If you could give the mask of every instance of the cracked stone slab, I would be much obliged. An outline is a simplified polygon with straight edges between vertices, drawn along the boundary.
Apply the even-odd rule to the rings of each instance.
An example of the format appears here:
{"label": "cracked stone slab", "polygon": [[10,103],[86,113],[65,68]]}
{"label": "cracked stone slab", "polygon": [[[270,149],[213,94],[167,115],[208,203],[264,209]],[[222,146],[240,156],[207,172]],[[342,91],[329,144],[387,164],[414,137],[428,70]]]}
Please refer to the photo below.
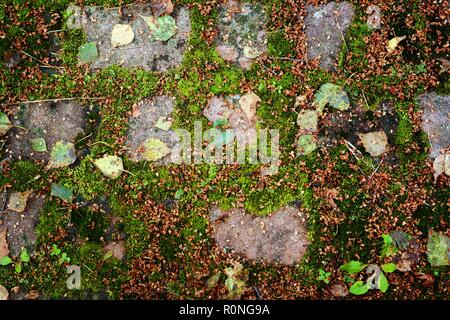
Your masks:
{"label": "cracked stone slab", "polygon": [[210,219],[214,226],[213,237],[218,245],[226,250],[231,250],[249,260],[262,261],[269,263],[274,263],[278,262],[287,265],[292,265],[298,263],[302,258],[306,250],[308,244],[306,222],[305,218],[298,208],[291,206],[287,206],[280,209],[266,217],[259,217],[248,214],[242,209],[233,209],[229,211],[224,211],[214,205],[210,212]]}
{"label": "cracked stone slab", "polygon": [[[185,7],[176,7],[171,16],[176,20],[177,33],[167,41],[153,41],[149,39],[151,32],[143,17],[153,17],[153,9],[151,4],[133,5],[122,7],[120,11],[116,8],[111,8],[87,6],[82,9],[73,5],[67,9],[73,13],[68,20],[67,26],[74,29],[81,28],[86,32],[87,42],[95,42],[98,52],[98,58],[90,66],[91,70],[107,67],[113,65],[121,65],[127,67],[141,67],[146,70],[153,71],[166,71],[181,64],[184,52],[187,48],[188,38],[191,30],[189,10]],[[133,41],[129,44],[114,48],[111,43],[111,31],[116,24],[130,24],[134,34]]]}
{"label": "cracked stone slab", "polygon": [[225,60],[233,63],[244,69],[249,69],[253,60],[263,53],[267,51],[267,44],[265,27],[266,19],[266,14],[261,4],[240,3],[237,1],[229,1],[222,5],[220,11],[217,21],[219,29],[219,33],[216,38],[216,49],[221,57]]}
{"label": "cracked stone slab", "polygon": [[428,135],[431,144],[430,157],[435,158],[439,156],[441,152],[450,148],[450,96],[437,95],[437,94],[433,92],[431,93],[420,95],[417,101],[422,111],[422,128]]}
{"label": "cracked stone slab", "polygon": [[[43,209],[44,205],[45,196],[34,191],[29,197],[24,211],[20,213],[7,209],[0,211],[0,230],[6,228],[7,230],[7,241],[9,245],[10,255],[16,257],[20,255],[22,249],[26,249],[31,256],[34,253],[36,240],[35,230],[39,221],[39,217]],[[11,195],[7,195],[9,198]]]}
{"label": "cracked stone slab", "polygon": [[28,103],[13,107],[9,116],[14,126],[6,135],[6,144],[4,148],[5,154],[12,159],[17,160],[23,159],[42,160],[46,162],[49,160],[49,152],[35,152],[32,147],[31,139],[44,138],[48,151],[50,151],[57,141],[61,140],[73,143],[79,135],[83,133],[86,128],[88,111],[84,108],[76,101],[60,101],[57,102]]}
{"label": "cracked stone slab", "polygon": [[337,3],[333,1],[325,5],[319,6],[308,5],[305,21],[307,41],[307,59],[319,59],[321,67],[329,71],[335,71],[337,59],[341,50],[342,40],[346,33],[352,21],[354,14],[354,10],[351,4],[347,2]]}
{"label": "cracked stone slab", "polygon": [[[142,100],[133,106],[133,113],[129,120],[129,128],[126,141],[127,149],[127,156],[134,162],[146,160],[145,157],[143,145],[148,139],[158,139],[164,143],[171,149],[175,148],[179,139],[173,130],[163,130],[156,127],[159,118],[163,118],[169,121],[172,120],[172,114],[175,104],[175,98],[167,96],[157,96]],[[161,159],[152,162],[157,165],[167,164],[171,162],[171,156],[170,153]]]}

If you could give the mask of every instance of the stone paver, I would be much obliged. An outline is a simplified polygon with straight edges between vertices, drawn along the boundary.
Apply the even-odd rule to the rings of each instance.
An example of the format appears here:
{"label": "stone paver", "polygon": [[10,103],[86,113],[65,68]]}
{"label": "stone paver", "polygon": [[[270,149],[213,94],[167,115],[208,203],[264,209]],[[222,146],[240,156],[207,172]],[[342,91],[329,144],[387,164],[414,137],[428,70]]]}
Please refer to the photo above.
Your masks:
{"label": "stone paver", "polygon": [[[35,192],[33,192],[29,197],[24,211],[19,213],[8,209],[0,207],[0,231],[7,229],[7,239],[9,247],[10,256],[18,257],[23,249],[27,249],[28,253],[32,255],[35,249],[36,236],[35,231],[39,218],[44,206],[44,196]],[[9,198],[10,194],[5,197]]]}
{"label": "stone paver", "polygon": [[[74,13],[68,24],[68,28],[81,28],[86,32],[87,42],[95,42],[98,52],[98,59],[91,63],[91,69],[104,68],[113,65],[121,65],[127,67],[141,67],[146,70],[161,71],[166,71],[181,64],[184,52],[187,47],[188,37],[191,30],[189,10],[185,7],[176,6],[171,16],[175,19],[177,30],[175,35],[166,41],[153,40],[149,38],[152,33],[144,19],[153,17],[152,4],[132,5],[122,7],[121,12],[116,8],[91,7],[87,6],[82,9],[73,6],[69,9]],[[125,46],[113,47],[111,41],[111,34],[115,24],[128,24],[132,28],[134,35],[133,41]]]}
{"label": "stone paver", "polygon": [[12,115],[8,117],[16,127],[12,128],[6,135],[6,144],[4,148],[5,155],[15,160],[22,159],[28,159],[49,161],[49,152],[37,152],[33,151],[31,140],[38,138],[44,138],[48,151],[50,151],[57,141],[74,142],[76,138],[85,131],[88,111],[75,101],[60,101],[58,102],[29,103],[17,106],[13,108]]}
{"label": "stone paver", "polygon": [[[149,139],[158,139],[164,143],[171,149],[175,147],[179,139],[177,135],[171,130],[163,130],[155,126],[160,118],[166,121],[172,121],[171,115],[175,105],[175,98],[167,96],[155,96],[157,97],[145,99],[137,103],[133,108],[133,114],[129,121],[129,128],[126,143],[128,149],[127,154],[130,159],[134,161],[141,161],[146,160],[143,144]],[[170,163],[172,155],[168,154],[163,158],[154,162],[158,165]]]}
{"label": "stone paver", "polygon": [[431,144],[430,157],[435,158],[439,156],[444,151],[450,149],[450,96],[437,95],[435,92],[421,95],[418,99],[418,103],[422,111],[422,128],[428,135]]}
{"label": "stone paver", "polygon": [[216,38],[217,50],[223,59],[234,63],[245,69],[249,69],[252,61],[263,53],[267,51],[267,44],[265,28],[266,18],[265,12],[261,4],[240,3],[232,0],[222,5],[217,22],[220,31]]}
{"label": "stone paver", "polygon": [[331,71],[335,71],[335,66],[341,49],[343,37],[345,37],[346,32],[352,21],[354,14],[353,6],[347,2],[338,3],[331,2],[325,5],[317,6],[308,5],[307,10],[307,15],[305,19],[307,42],[307,59],[319,59],[321,68]]}
{"label": "stone paver", "polygon": [[308,242],[305,218],[299,209],[291,206],[284,207],[266,217],[258,217],[250,214],[246,214],[243,209],[233,209],[229,211],[224,211],[214,205],[211,209],[210,219],[214,226],[213,237],[218,245],[226,249],[230,249],[247,259],[272,263],[279,262],[286,265],[292,265],[300,261],[306,250]]}

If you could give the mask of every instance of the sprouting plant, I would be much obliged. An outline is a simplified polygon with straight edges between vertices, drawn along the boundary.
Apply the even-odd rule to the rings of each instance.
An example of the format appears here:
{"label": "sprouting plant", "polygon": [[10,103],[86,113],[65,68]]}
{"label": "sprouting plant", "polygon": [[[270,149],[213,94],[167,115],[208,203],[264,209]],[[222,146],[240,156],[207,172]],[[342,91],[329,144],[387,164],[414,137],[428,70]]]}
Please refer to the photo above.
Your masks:
{"label": "sprouting plant", "polygon": [[26,263],[30,262],[30,257],[26,249],[23,249],[19,257],[19,261],[14,262],[10,257],[6,256],[0,258],[0,265],[2,266],[6,266],[12,264],[14,264],[15,271],[18,273],[21,273],[22,271],[22,263]]}
{"label": "sprouting plant", "polygon": [[323,281],[324,283],[329,284],[330,282],[330,280],[331,272],[327,272],[324,270],[323,269],[319,269],[319,275],[318,279],[319,281]]}
{"label": "sprouting plant", "polygon": [[[384,293],[388,290],[389,284],[387,279],[384,273],[393,273],[397,268],[394,263],[387,263],[380,266],[373,264],[369,265],[359,261],[350,261],[339,268],[347,273],[345,280],[347,282],[353,282],[351,277],[347,275],[354,275],[362,271],[367,267],[367,274],[369,275],[365,282],[360,280],[353,283],[349,289],[349,292],[356,295],[362,295],[373,289],[378,289]],[[383,241],[383,246],[381,252],[381,258],[392,255],[398,252],[398,249],[394,241],[390,235],[384,234],[382,235]]]}
{"label": "sprouting plant", "polygon": [[58,264],[61,265],[65,262],[68,263],[69,263],[71,259],[70,258],[67,254],[61,251],[62,250],[58,248],[56,244],[54,244],[53,243],[52,248],[51,256],[56,256],[60,259],[58,259]]}

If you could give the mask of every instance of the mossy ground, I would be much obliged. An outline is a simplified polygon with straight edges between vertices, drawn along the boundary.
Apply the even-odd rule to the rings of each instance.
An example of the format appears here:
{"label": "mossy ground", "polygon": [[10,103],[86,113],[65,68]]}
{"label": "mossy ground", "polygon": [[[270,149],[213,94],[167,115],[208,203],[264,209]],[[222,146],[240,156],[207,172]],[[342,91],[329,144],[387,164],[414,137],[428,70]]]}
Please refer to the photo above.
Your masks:
{"label": "mossy ground", "polygon": [[[315,68],[305,71],[302,79],[293,73],[294,61],[277,58],[292,57],[296,44],[269,21],[268,53],[269,59],[253,65],[250,70],[244,71],[223,61],[202,36],[209,22],[214,22],[218,12],[214,7],[208,17],[202,15],[195,1],[173,1],[177,4],[193,4],[191,12],[192,33],[190,47],[181,66],[163,74],[119,67],[110,67],[93,74],[76,65],[77,48],[84,42],[84,33],[67,29],[61,21],[52,28],[62,30],[62,65],[65,72],[58,74],[41,73],[33,60],[23,60],[18,68],[3,70],[0,94],[4,102],[80,96],[102,99],[82,101],[88,107],[93,107],[92,126],[76,148],[86,150],[86,155],[76,166],[60,170],[45,171],[43,166],[27,161],[13,162],[0,180],[1,188],[21,191],[31,189],[49,193],[49,182],[57,182],[72,188],[79,198],[89,201],[107,199],[112,215],[122,218],[120,228],[126,235],[126,259],[120,262],[113,259],[104,260],[100,240],[108,222],[106,218],[86,209],[77,209],[54,198],[48,199],[37,229],[38,238],[36,255],[20,274],[8,267],[0,267],[0,284],[9,287],[20,286],[27,290],[36,290],[45,297],[62,298],[122,297],[124,285],[132,279],[133,262],[144,256],[156,239],[161,256],[153,262],[162,269],[147,275],[146,281],[165,284],[166,292],[160,296],[198,298],[196,285],[188,280],[197,267],[195,256],[198,244],[204,247],[212,247],[205,210],[214,201],[225,209],[241,205],[251,213],[265,215],[289,203],[299,203],[308,213],[310,245],[303,262],[297,268],[285,268],[248,263],[246,267],[250,270],[249,287],[265,281],[276,284],[283,279],[292,279],[305,287],[312,286],[324,294],[326,287],[317,278],[319,268],[332,272],[332,278],[342,278],[337,267],[350,259],[380,264],[381,234],[389,232],[390,223],[409,219],[410,215],[403,212],[405,203],[415,196],[414,181],[422,178],[418,188],[428,191],[425,202],[414,214],[418,229],[425,234],[429,228],[443,229],[448,218],[448,183],[434,184],[426,154],[427,138],[416,129],[410,110],[416,108],[414,98],[425,91],[426,84],[419,79],[410,86],[403,84],[406,78],[427,72],[419,61],[410,61],[408,56],[390,68],[390,74],[373,74],[361,81],[349,81],[355,73],[364,73],[370,66],[367,55],[371,31],[366,27],[363,10],[355,0],[356,17],[348,32],[339,60],[339,72],[334,74]],[[279,129],[282,166],[278,173],[265,179],[262,185],[255,165],[244,165],[231,169],[226,166],[208,165],[154,168],[150,163],[133,163],[125,159],[124,166],[133,174],[124,173],[118,181],[107,180],[93,166],[91,160],[106,153],[124,155],[122,139],[126,133],[128,116],[134,103],[145,97],[162,93],[175,95],[177,102],[174,127],[193,129],[193,121],[200,120],[207,127],[202,111],[210,96],[242,93],[250,87],[262,100],[256,112],[264,127]],[[353,103],[362,103],[371,111],[383,100],[393,101],[399,120],[395,143],[400,165],[393,169],[383,166],[377,172],[388,174],[390,183],[380,199],[374,199],[372,191],[361,177],[361,169],[367,177],[373,173],[370,157],[356,160],[343,145],[328,150],[320,149],[307,156],[296,158],[291,156],[297,131],[295,125],[297,115],[292,110],[296,96],[330,81],[343,86]],[[43,8],[48,12],[63,14],[70,1],[35,1],[31,4],[20,0],[12,0],[0,12],[6,26],[13,18],[23,22],[35,8]],[[32,19],[23,27],[6,27],[6,37],[0,37],[0,52],[8,53],[9,42],[18,37],[26,39],[30,51],[37,59],[44,59],[48,44],[37,34],[27,36],[38,22]],[[177,207],[177,219],[170,228],[175,231],[159,235],[148,232],[153,224],[166,225],[165,221],[153,220],[145,215],[143,201],[151,201],[154,206]],[[80,265],[83,275],[82,290],[66,290],[66,270],[50,252],[54,243],[71,258],[71,264]],[[316,191],[325,188],[339,190],[339,217],[327,216],[328,204]],[[429,17],[422,16],[416,5],[413,9],[414,25],[408,32],[424,28]],[[264,3],[268,16],[283,10],[287,3],[279,0],[271,0]],[[421,272],[444,272],[436,280],[443,284],[448,276],[445,269],[422,266]],[[84,1],[85,5],[118,6],[118,1]],[[423,289],[420,297],[443,298],[439,289],[430,291]],[[448,78],[434,87],[440,93],[449,94]],[[166,263],[179,265],[175,276],[164,273]],[[21,70],[32,68],[40,77],[23,77]],[[210,271],[224,268],[224,262],[217,263],[211,256]],[[407,98],[386,90],[386,86],[400,88]],[[398,32],[402,26],[400,18],[396,18],[390,27]],[[380,225],[378,233],[374,234],[371,219],[375,216]],[[386,209],[390,217],[381,217],[376,213],[381,208]],[[420,48],[425,62],[429,61],[425,48]],[[390,280],[401,284],[400,275]],[[329,180],[321,181],[324,171]],[[287,293],[298,297],[298,291]],[[385,297],[394,297],[394,293],[389,292]],[[96,221],[95,228],[90,228],[92,221]],[[329,223],[338,218],[339,224]],[[133,1],[120,1],[124,5]]]}

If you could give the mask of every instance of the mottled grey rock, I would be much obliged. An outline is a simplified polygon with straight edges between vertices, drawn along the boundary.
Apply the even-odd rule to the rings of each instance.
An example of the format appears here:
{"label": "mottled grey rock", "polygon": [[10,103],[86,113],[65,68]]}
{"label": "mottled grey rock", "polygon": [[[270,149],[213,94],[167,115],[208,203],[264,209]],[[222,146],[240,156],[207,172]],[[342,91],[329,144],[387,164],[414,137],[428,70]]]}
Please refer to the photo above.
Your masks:
{"label": "mottled grey rock", "polygon": [[213,237],[218,245],[226,249],[230,249],[247,259],[272,263],[279,262],[286,265],[292,265],[298,263],[304,255],[308,244],[307,237],[307,232],[305,219],[299,209],[289,206],[284,207],[266,217],[259,217],[248,214],[242,209],[233,209],[229,211],[223,211],[214,205],[211,209],[210,219],[214,226]]}
{"label": "mottled grey rock", "polygon": [[450,96],[440,96],[433,92],[419,96],[418,103],[422,111],[422,128],[428,135],[431,144],[430,157],[435,158],[439,156],[441,152],[449,148],[450,148]]}
{"label": "mottled grey rock", "polygon": [[30,139],[40,138],[44,138],[49,152],[56,142],[61,140],[73,143],[78,136],[85,131],[88,111],[75,101],[60,101],[58,102],[28,103],[15,106],[12,110],[11,120],[16,127],[12,128],[6,135],[6,143],[4,150],[8,157],[15,160],[22,159],[28,159],[49,161],[49,153],[45,152],[34,152],[31,144]]}
{"label": "mottled grey rock", "polygon": [[29,197],[24,211],[20,213],[7,209],[3,211],[0,211],[0,221],[2,221],[0,228],[7,228],[7,240],[9,245],[10,255],[14,257],[18,257],[23,249],[26,249],[31,256],[34,253],[36,240],[36,235],[35,230],[38,224],[39,218],[44,206],[44,196],[37,193],[32,193]]}
{"label": "mottled grey rock", "polygon": [[305,21],[307,41],[307,59],[320,59],[320,66],[326,70],[335,71],[335,67],[342,45],[342,38],[345,37],[346,32],[352,21],[354,14],[353,6],[347,2],[338,3],[330,2],[328,4],[316,7],[308,4]]}
{"label": "mottled grey rock", "polygon": [[249,69],[252,61],[267,50],[267,44],[265,28],[266,18],[264,7],[260,4],[240,3],[237,1],[229,1],[222,5],[217,21],[218,21],[219,33],[216,39],[217,50],[223,59],[234,63],[245,69]]}
{"label": "mottled grey rock", "polygon": [[[165,131],[155,127],[158,119],[162,117],[169,121],[173,118],[171,115],[175,105],[175,100],[173,97],[165,96],[155,96],[157,97],[144,99],[133,106],[133,114],[129,121],[129,130],[128,130],[126,143],[127,147],[127,156],[134,161],[140,161],[145,160],[143,145],[145,141],[151,138],[158,139],[166,144],[168,148],[174,148],[178,140],[178,136],[171,130]],[[153,162],[158,165],[170,163],[171,159],[170,153],[162,159]]]}
{"label": "mottled grey rock", "polygon": [[[177,27],[177,33],[167,41],[153,41],[149,39],[151,33],[147,24],[142,17],[149,17],[153,16],[152,7],[151,3],[144,5],[132,5],[122,7],[122,14],[120,14],[118,8],[85,7],[80,11],[72,7],[68,9],[75,13],[73,17],[68,19],[68,28],[81,28],[85,31],[87,38],[87,42],[95,42],[98,50],[98,59],[90,65],[91,69],[104,68],[113,65],[121,65],[127,67],[141,67],[146,70],[161,71],[166,71],[181,64],[184,51],[186,50],[189,34],[191,30],[189,10],[185,7],[176,7],[171,16],[175,19]],[[134,39],[130,44],[115,48],[111,45],[111,32],[115,24],[130,24],[134,34]]]}

